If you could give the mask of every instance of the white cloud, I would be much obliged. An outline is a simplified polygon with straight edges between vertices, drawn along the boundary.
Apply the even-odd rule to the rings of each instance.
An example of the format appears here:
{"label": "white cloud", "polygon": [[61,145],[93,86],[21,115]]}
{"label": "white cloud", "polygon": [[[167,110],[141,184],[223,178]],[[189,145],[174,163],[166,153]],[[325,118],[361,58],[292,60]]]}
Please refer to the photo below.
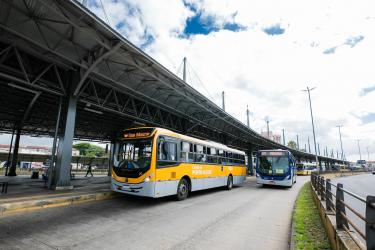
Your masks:
{"label": "white cloud", "polygon": [[[116,2],[127,3],[138,9],[137,16],[125,16],[117,11],[108,11],[113,20],[125,20],[136,28],[122,33],[135,43],[141,46],[145,29],[156,38],[145,50],[174,73],[183,57],[187,57],[216,103],[220,106],[221,90],[226,91],[226,105],[227,111],[245,123],[246,106],[248,103],[253,115],[251,121],[252,127],[259,132],[266,129],[264,117],[269,115],[271,129],[281,133],[281,129],[285,128],[287,138],[295,138],[298,132],[302,147],[309,136],[312,143],[311,126],[307,94],[301,91],[308,86],[317,88],[311,93],[318,141],[322,148],[326,145],[330,148],[340,149],[336,124],[342,124],[344,150],[351,160],[358,159],[356,139],[361,138],[364,149],[368,144],[375,153],[375,122],[363,124],[360,118],[367,114],[375,112],[374,97],[375,93],[371,92],[364,96],[361,91],[375,84],[373,69],[375,57],[375,29],[375,2],[370,0],[364,1],[346,0],[348,1],[332,0],[305,1],[295,0],[278,1],[274,0],[253,1],[239,0],[189,0],[185,2],[195,7],[202,14],[202,18],[212,17],[216,27],[222,27],[223,23],[233,22],[248,28],[237,32],[222,30],[205,35],[198,35],[183,38],[177,34],[183,32],[187,18],[194,14],[180,1],[138,1],[131,0]],[[276,36],[268,36],[263,29],[277,24],[285,30],[284,34]],[[207,96],[207,92],[201,85],[193,83],[194,87]],[[324,54],[325,50],[336,48],[331,54]],[[352,43],[362,37],[358,43]]]}

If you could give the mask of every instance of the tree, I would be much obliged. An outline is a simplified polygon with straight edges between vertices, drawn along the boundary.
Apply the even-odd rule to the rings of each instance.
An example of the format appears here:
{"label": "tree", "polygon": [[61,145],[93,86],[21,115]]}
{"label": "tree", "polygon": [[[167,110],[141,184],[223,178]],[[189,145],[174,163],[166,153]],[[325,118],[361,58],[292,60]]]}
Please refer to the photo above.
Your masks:
{"label": "tree", "polygon": [[89,157],[101,157],[104,155],[105,151],[102,147],[88,143],[80,143],[73,145],[73,148],[79,150],[80,154],[81,155]]}
{"label": "tree", "polygon": [[292,140],[288,142],[287,145],[288,147],[296,150],[297,149],[297,145],[295,141]]}

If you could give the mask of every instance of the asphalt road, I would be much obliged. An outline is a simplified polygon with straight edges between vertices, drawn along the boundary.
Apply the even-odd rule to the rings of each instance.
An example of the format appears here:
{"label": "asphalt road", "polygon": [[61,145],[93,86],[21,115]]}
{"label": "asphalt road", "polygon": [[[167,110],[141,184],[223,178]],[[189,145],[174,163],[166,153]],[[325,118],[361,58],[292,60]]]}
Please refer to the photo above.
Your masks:
{"label": "asphalt road", "polygon": [[[342,183],[344,188],[353,193],[362,197],[366,199],[367,195],[375,196],[375,175],[369,174],[364,174],[352,176],[343,177],[331,180],[334,184]],[[362,202],[355,198],[345,193],[344,194],[344,201],[357,211],[362,215],[365,216],[366,204]],[[346,209],[346,213],[350,220],[354,222],[355,225],[359,227],[362,232],[365,232],[365,222],[352,212],[348,209]],[[364,241],[360,236],[359,238],[364,242]],[[352,226],[351,229],[354,230]]]}
{"label": "asphalt road", "polygon": [[187,200],[179,202],[175,201],[171,198],[153,199],[139,197],[125,196],[112,200],[84,204],[68,207],[54,208],[0,218],[0,249],[138,249],[268,249],[289,249],[290,229],[292,213],[295,199],[301,186],[307,181],[309,177],[298,177],[297,182],[292,188],[262,187],[256,184],[254,178],[248,180],[241,186],[229,191],[218,189],[193,193]]}

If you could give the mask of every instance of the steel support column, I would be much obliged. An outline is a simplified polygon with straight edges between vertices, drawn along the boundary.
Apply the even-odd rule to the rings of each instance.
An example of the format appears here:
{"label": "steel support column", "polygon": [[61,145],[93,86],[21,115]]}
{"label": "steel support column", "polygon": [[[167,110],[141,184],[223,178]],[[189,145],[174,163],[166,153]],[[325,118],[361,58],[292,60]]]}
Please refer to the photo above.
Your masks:
{"label": "steel support column", "polygon": [[319,158],[319,169],[322,170],[323,170],[322,166],[322,162]]}
{"label": "steel support column", "polygon": [[13,128],[11,140],[10,144],[9,149],[8,157],[6,165],[5,176],[9,175],[8,174],[8,168],[9,170],[11,159],[10,161],[11,155],[13,144],[13,140],[15,132],[15,126],[14,124]]}
{"label": "steel support column", "polygon": [[250,145],[247,151],[248,164],[247,168],[248,166],[248,172],[252,177],[254,174],[253,161],[252,157],[253,149],[252,145]]}
{"label": "steel support column", "polygon": [[56,152],[56,148],[58,133],[60,122],[61,113],[62,105],[62,97],[59,97],[59,104],[57,117],[56,121],[54,137],[52,151],[50,166],[48,177],[48,188],[51,189],[54,182],[52,181],[56,178],[54,178],[55,170],[54,172],[55,166]]}
{"label": "steel support column", "polygon": [[17,176],[16,171],[16,169],[18,161],[18,155],[19,147],[21,132],[21,128],[19,125],[17,129],[16,128],[16,133],[15,144],[12,157],[11,163],[8,174],[6,175],[11,176]]}
{"label": "steel support column", "polygon": [[32,108],[39,97],[41,93],[42,92],[38,92],[24,88],[17,87],[17,88],[25,90],[29,92],[34,93],[34,97],[33,98],[30,102],[26,110],[23,115],[22,119],[20,120],[18,126],[17,124],[16,135],[15,144],[12,157],[12,162],[9,171],[8,176],[16,176],[16,168],[18,161],[18,154],[20,139],[22,128]]}
{"label": "steel support column", "polygon": [[[78,97],[73,95],[72,90],[70,93],[67,102],[66,114],[65,116],[66,118],[64,126],[64,132],[62,136],[59,140],[58,150],[57,155],[57,162],[54,175],[55,177],[54,183],[55,189],[61,189],[72,188],[70,181],[70,177],[72,154],[72,148],[75,129],[75,124],[77,108],[77,103]],[[73,77],[73,81],[71,85],[71,90],[76,86],[78,77]]]}
{"label": "steel support column", "polygon": [[108,162],[108,176],[111,176],[112,172],[112,167],[114,164],[115,147],[116,143],[115,145],[115,140],[111,140],[110,147],[109,153],[110,151]]}

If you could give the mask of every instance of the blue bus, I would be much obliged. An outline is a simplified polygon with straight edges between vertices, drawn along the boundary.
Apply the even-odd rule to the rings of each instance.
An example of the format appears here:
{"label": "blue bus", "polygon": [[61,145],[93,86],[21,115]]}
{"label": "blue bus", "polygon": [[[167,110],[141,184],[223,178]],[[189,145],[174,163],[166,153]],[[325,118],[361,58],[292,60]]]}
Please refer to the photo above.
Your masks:
{"label": "blue bus", "polygon": [[296,178],[297,173],[296,166],[296,161],[290,151],[286,150],[259,150],[256,155],[256,180],[258,184],[272,185],[292,187],[294,183],[296,183]]}

